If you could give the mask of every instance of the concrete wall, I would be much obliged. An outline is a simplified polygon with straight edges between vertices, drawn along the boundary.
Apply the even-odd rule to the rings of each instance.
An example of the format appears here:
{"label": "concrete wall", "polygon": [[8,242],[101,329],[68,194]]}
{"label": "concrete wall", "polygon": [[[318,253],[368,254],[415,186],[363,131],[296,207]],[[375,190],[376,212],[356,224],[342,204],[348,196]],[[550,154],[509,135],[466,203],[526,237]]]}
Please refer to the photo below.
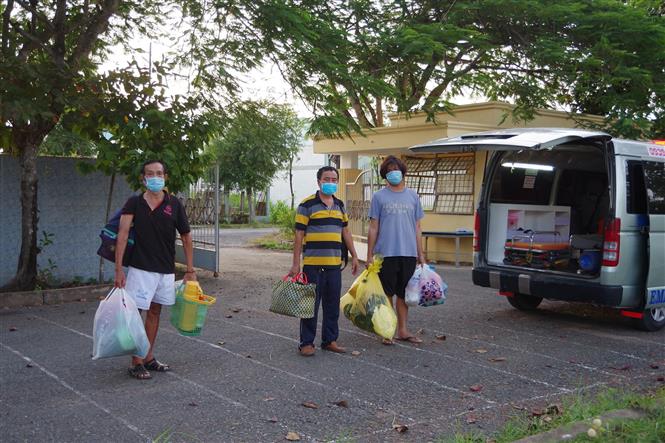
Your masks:
{"label": "concrete wall", "polygon": [[[67,281],[79,277],[85,279],[98,277],[99,261],[96,251],[100,243],[99,232],[105,223],[105,214],[110,178],[101,173],[83,175],[77,172],[76,165],[79,159],[53,157],[40,157],[37,162],[39,182],[38,187],[38,205],[39,211],[38,240],[43,237],[43,230],[52,235],[53,244],[46,247],[38,256],[38,270],[49,266],[49,258],[57,266],[51,271],[58,280]],[[0,287],[15,275],[20,247],[21,232],[20,217],[20,168],[17,160],[7,155],[0,155]],[[121,207],[132,191],[123,177],[116,177],[112,206],[112,212]],[[113,278],[113,264],[104,261],[104,279]]]}

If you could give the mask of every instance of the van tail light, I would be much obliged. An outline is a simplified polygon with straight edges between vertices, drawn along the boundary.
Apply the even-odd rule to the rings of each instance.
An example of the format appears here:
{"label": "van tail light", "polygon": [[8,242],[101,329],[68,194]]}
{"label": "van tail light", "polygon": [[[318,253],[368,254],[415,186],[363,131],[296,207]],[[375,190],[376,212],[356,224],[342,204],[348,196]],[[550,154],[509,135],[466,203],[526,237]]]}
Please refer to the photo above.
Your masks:
{"label": "van tail light", "polygon": [[479,252],[480,250],[480,217],[478,211],[475,212],[474,222],[474,226],[473,247],[473,251],[475,252]]}
{"label": "van tail light", "polygon": [[625,317],[637,319],[641,319],[645,316],[642,312],[638,312],[627,310],[622,310],[621,309],[620,314]]}
{"label": "van tail light", "polygon": [[620,252],[620,238],[621,222],[620,218],[615,218],[607,224],[604,235],[603,252],[603,257],[602,266],[609,266],[613,267],[618,265]]}

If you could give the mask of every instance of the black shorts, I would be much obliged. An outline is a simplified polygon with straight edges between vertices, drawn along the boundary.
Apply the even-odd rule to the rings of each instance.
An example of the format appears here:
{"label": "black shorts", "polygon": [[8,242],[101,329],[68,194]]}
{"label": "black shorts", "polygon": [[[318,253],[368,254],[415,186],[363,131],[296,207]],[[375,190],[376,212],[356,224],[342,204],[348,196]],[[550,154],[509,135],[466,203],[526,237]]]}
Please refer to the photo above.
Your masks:
{"label": "black shorts", "polygon": [[412,276],[415,270],[417,262],[416,257],[394,256],[396,257],[385,257],[380,271],[379,275],[384,291],[389,298],[395,295],[400,298],[405,298],[405,289],[409,280]]}

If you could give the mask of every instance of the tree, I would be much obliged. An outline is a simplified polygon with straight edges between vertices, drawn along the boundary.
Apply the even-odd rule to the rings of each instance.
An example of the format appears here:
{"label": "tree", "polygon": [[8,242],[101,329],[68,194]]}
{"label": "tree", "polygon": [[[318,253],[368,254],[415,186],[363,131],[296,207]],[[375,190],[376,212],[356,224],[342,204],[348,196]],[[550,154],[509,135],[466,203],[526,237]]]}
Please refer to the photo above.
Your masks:
{"label": "tree", "polygon": [[[234,91],[238,88],[230,71],[239,72],[253,65],[252,49],[233,40],[233,34],[196,37],[196,28],[210,20],[220,25],[222,15],[211,15],[205,3],[195,0],[102,0],[95,2],[84,0],[9,0],[0,3],[0,148],[18,158],[21,171],[21,245],[16,274],[3,290],[25,290],[34,288],[36,273],[38,211],[37,198],[38,181],[36,162],[39,149],[47,136],[65,118],[76,120],[83,126],[96,127],[100,122],[90,119],[95,111],[105,107],[99,96],[106,86],[115,83],[119,88],[112,95],[119,101],[131,102],[122,79],[98,74],[97,64],[107,56],[112,45],[123,45],[129,50],[134,39],[141,36],[158,38],[160,29],[182,29],[181,38],[176,40],[179,51],[161,68],[172,72],[183,66],[189,67],[191,92],[196,93],[206,88],[206,93],[174,100],[166,110],[160,102],[142,117],[155,119],[170,118],[182,111],[192,116],[193,103],[200,109],[218,109],[226,94],[222,91]],[[111,157],[123,144],[105,144]],[[128,126],[139,125],[140,120],[129,119],[130,114],[125,114]],[[208,62],[216,62],[216,69],[208,69]],[[148,130],[137,131],[145,140]],[[146,85],[145,96],[150,96],[150,85]],[[86,136],[94,131],[80,131]],[[174,155],[174,168],[179,166]]]}
{"label": "tree", "polygon": [[454,110],[450,100],[456,96],[474,93],[493,99],[513,101],[516,105],[513,117],[521,121],[533,118],[535,107],[565,107],[572,111],[599,114],[607,117],[606,124],[615,134],[632,137],[656,137],[665,134],[665,22],[660,3],[652,0],[619,1],[615,0],[566,0],[555,2],[520,0],[453,0],[307,1],[280,0],[257,3],[243,2],[244,13],[235,16],[247,33],[267,50],[290,84],[312,107],[316,115],[310,131],[331,135],[342,135],[384,125],[384,111],[409,113],[423,110],[433,119],[437,112]]}
{"label": "tree", "polygon": [[238,104],[234,109],[230,124],[222,132],[221,136],[211,143],[211,149],[220,164],[220,181],[226,189],[238,189],[247,191],[250,208],[250,222],[253,216],[253,195],[255,191],[267,189],[275,176],[292,161],[299,150],[303,131],[302,123],[288,106],[264,102],[245,101]]}

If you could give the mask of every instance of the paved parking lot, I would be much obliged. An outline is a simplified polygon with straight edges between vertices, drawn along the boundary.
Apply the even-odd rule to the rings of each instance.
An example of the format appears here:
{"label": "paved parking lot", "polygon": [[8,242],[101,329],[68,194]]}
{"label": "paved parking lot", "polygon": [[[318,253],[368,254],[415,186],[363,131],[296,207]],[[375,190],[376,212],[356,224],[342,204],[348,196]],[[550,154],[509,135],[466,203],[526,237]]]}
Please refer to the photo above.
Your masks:
{"label": "paved parking lot", "polygon": [[[218,297],[201,336],[190,338],[179,335],[169,324],[166,311],[155,354],[175,370],[146,381],[132,380],[126,373],[128,357],[91,361],[92,324],[97,301],[0,311],[0,433],[3,441],[173,441],[196,442],[229,441],[284,441],[288,432],[297,433],[302,441],[435,441],[459,431],[493,432],[510,416],[561,401],[562,396],[591,392],[609,386],[649,387],[665,374],[665,331],[645,333],[632,329],[628,321],[610,312],[561,303],[544,303],[537,314],[516,311],[493,291],[472,286],[469,268],[437,267],[449,285],[449,300],[442,306],[411,310],[412,332],[418,331],[425,342],[419,346],[403,343],[388,347],[342,318],[340,344],[360,354],[339,355],[320,351],[311,359],[297,355],[298,320],[268,313],[271,283],[288,271],[291,254],[239,247],[223,249],[221,278],[202,273],[203,290]],[[353,282],[348,269],[343,277],[345,289]],[[398,434],[394,425],[407,425],[408,431]]]}

